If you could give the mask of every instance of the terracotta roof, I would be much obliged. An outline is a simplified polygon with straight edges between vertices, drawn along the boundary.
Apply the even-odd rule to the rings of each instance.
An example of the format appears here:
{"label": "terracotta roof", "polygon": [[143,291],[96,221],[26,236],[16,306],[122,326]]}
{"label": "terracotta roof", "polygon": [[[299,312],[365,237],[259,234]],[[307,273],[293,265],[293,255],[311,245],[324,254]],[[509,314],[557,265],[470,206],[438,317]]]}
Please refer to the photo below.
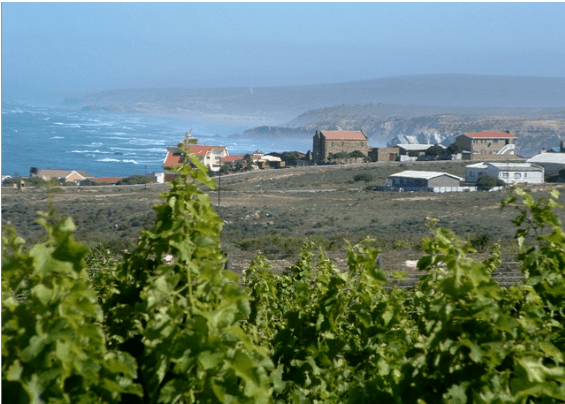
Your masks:
{"label": "terracotta roof", "polygon": [[207,152],[210,152],[217,148],[218,148],[223,146],[189,146],[188,149],[188,153],[191,154],[202,155],[206,155]]}
{"label": "terracotta roof", "polygon": [[328,131],[324,130],[320,132],[325,136],[326,139],[333,140],[367,140],[367,138],[362,131]]}
{"label": "terracotta roof", "polygon": [[120,180],[127,177],[101,177],[99,178],[88,178],[92,181],[96,183],[109,183],[114,184],[118,182]]}
{"label": "terracotta roof", "polygon": [[183,156],[179,155],[174,155],[173,153],[169,152],[168,152],[164,161],[163,166],[168,167],[179,167],[183,165],[181,161]]}
{"label": "terracotta roof", "polygon": [[466,132],[465,135],[472,138],[515,138],[514,134],[503,132]]}
{"label": "terracotta roof", "polygon": [[222,158],[222,162],[231,162],[239,160],[243,160],[243,157],[241,156],[227,156]]}
{"label": "terracotta roof", "polygon": [[[163,165],[166,167],[178,166],[178,167],[182,166],[182,157],[175,148],[170,148],[165,158]],[[225,149],[225,146],[189,146],[187,149],[187,153],[205,157],[208,152],[212,152],[217,149]]]}

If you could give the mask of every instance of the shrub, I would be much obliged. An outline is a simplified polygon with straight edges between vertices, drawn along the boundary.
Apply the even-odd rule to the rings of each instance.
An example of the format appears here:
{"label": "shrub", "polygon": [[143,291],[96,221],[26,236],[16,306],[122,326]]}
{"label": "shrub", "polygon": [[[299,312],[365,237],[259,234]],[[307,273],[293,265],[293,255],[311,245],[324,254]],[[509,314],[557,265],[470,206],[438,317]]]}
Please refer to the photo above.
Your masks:
{"label": "shrub", "polygon": [[505,186],[506,184],[505,182],[501,180],[491,176],[487,174],[482,174],[477,182],[477,186],[479,190],[488,190],[494,187],[499,186]]}
{"label": "shrub", "polygon": [[129,177],[121,179],[115,184],[118,185],[128,185],[145,184],[154,182],[155,180],[153,177],[140,175],[134,175]]}
{"label": "shrub", "polygon": [[95,186],[102,185],[90,179],[86,179],[79,182],[80,187],[81,186]]}
{"label": "shrub", "polygon": [[375,180],[375,176],[371,174],[367,173],[362,173],[354,176],[354,181],[358,182],[359,181],[363,181],[367,184]]}
{"label": "shrub", "polygon": [[348,156],[348,157],[353,158],[364,158],[364,159],[368,156],[362,152],[358,150],[356,150],[354,151],[349,153]]}

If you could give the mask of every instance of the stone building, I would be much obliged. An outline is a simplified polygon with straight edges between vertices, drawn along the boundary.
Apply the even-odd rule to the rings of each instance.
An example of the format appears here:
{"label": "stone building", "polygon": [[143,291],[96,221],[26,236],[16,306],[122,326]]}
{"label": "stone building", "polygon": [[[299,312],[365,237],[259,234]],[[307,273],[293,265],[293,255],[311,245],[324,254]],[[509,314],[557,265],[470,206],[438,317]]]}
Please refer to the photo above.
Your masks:
{"label": "stone building", "polygon": [[455,141],[460,143],[465,151],[469,151],[472,160],[497,160],[518,158],[515,155],[515,142],[516,138],[511,132],[494,132],[467,132],[457,137]]}
{"label": "stone building", "polygon": [[381,148],[374,148],[369,151],[369,157],[374,161],[396,161],[398,157],[400,152],[398,147],[383,147]]}
{"label": "stone building", "polygon": [[355,151],[359,151],[367,157],[368,151],[368,140],[365,134],[361,130],[357,131],[340,131],[318,130],[313,138],[313,157],[314,163],[318,164],[327,163],[330,156],[340,153],[350,153]]}

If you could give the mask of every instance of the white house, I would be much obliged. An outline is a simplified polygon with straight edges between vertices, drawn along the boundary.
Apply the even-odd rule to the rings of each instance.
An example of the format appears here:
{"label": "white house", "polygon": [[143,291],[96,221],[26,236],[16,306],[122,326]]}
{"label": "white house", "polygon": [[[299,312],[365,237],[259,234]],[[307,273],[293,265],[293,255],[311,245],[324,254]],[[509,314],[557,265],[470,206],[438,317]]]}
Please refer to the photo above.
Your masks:
{"label": "white house", "polygon": [[557,174],[560,169],[565,167],[565,153],[543,153],[536,155],[526,161],[527,163],[531,163],[535,164],[544,168],[547,174]]}
{"label": "white house", "polygon": [[539,184],[544,182],[544,168],[530,163],[490,163],[486,163],[486,174],[501,180],[508,184],[513,183]]}
{"label": "white house", "polygon": [[[213,171],[219,171],[222,164],[222,158],[229,156],[228,149],[224,146],[210,146],[188,145],[186,148],[187,153],[196,155],[204,165],[208,166]],[[164,168],[176,166],[182,166],[182,159],[185,152],[174,146],[167,146],[167,153],[163,164]]]}

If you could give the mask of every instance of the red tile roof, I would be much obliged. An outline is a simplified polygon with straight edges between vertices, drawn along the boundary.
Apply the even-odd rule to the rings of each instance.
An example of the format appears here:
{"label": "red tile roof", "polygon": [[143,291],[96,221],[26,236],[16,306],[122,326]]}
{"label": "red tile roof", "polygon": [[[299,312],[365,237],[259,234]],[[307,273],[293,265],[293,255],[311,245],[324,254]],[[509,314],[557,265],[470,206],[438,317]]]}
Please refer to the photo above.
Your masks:
{"label": "red tile roof", "polygon": [[127,177],[102,177],[98,178],[90,178],[90,180],[96,183],[108,183],[112,184],[116,183],[120,180],[125,178]]}
{"label": "red tile roof", "polygon": [[219,147],[217,146],[189,146],[188,149],[188,153],[191,154],[202,155],[206,155],[206,153],[210,151],[210,152]]}
{"label": "red tile roof", "polygon": [[[170,167],[175,166],[179,167],[182,166],[182,157],[180,154],[169,151],[166,156],[165,160],[163,164],[166,167]],[[190,146],[186,149],[188,149],[188,153],[200,156],[205,156],[209,152],[213,151],[215,149],[223,147],[221,146]]]}
{"label": "red tile roof", "polygon": [[183,156],[179,155],[174,155],[173,153],[169,152],[168,152],[164,161],[163,166],[168,167],[178,167],[183,166],[182,161],[181,163],[182,157]]}
{"label": "red tile roof", "polygon": [[243,160],[243,157],[241,156],[227,156],[222,158],[222,162],[231,162],[239,160]]}
{"label": "red tile roof", "polygon": [[503,132],[466,132],[465,135],[472,138],[515,138],[514,134]]}
{"label": "red tile roof", "polygon": [[362,131],[327,131],[323,130],[322,133],[326,139],[333,140],[367,140],[367,138]]}

